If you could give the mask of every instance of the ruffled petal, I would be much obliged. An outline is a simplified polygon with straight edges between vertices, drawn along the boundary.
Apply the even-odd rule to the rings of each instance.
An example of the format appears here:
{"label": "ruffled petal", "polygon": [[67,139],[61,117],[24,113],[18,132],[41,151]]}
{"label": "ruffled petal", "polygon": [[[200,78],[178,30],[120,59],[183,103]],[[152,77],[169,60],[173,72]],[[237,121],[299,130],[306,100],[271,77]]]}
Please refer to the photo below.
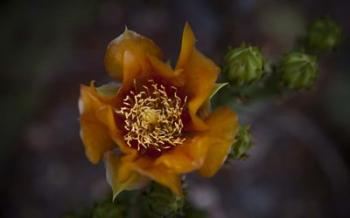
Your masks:
{"label": "ruffled petal", "polygon": [[183,32],[182,41],[180,53],[177,64],[176,68],[185,68],[185,67],[189,61],[193,51],[195,44],[196,39],[195,38],[194,34],[189,24],[187,23],[186,22]]}
{"label": "ruffled petal", "polygon": [[156,160],[156,164],[163,164],[167,167],[174,170],[178,174],[187,173],[200,168],[203,164],[206,153],[208,148],[205,143],[206,143],[203,137],[197,136],[190,139],[185,139],[187,140],[183,144],[176,147],[172,150],[162,155]]}
{"label": "ruffled petal", "polygon": [[103,105],[97,109],[95,113],[98,120],[99,121],[107,127],[107,131],[110,137],[118,146],[123,153],[135,153],[136,151],[128,146],[127,145],[123,139],[123,135],[122,133],[116,125],[114,114],[114,110],[112,106],[108,105]]}
{"label": "ruffled petal", "polygon": [[165,63],[157,57],[149,55],[148,58],[152,68],[152,74],[155,74],[155,76],[159,76],[164,79],[165,79],[172,84],[176,86],[183,86],[184,82],[182,77],[181,76],[181,70],[173,70],[171,66],[167,63]]}
{"label": "ruffled petal", "polygon": [[187,173],[200,168],[200,173],[204,176],[212,176],[217,172],[226,158],[227,155],[230,150],[230,146],[233,144],[238,124],[237,117],[235,113],[229,109],[224,107],[217,110],[207,118],[207,123],[210,128],[206,131],[201,132],[192,138],[186,140],[183,144],[164,154],[156,160],[156,164],[160,163],[180,174],[183,173]]}
{"label": "ruffled petal", "polygon": [[101,123],[96,116],[96,110],[103,105],[96,95],[95,88],[82,85],[81,88],[81,95],[79,100],[80,120],[81,127],[80,134],[82,140],[85,147],[85,152],[87,157],[92,163],[97,164],[100,160],[104,152],[108,151],[114,147],[114,144],[108,133],[108,127]]}
{"label": "ruffled petal", "polygon": [[209,131],[203,132],[203,136],[205,139],[206,145],[208,148],[205,159],[203,165],[199,170],[199,172],[202,176],[207,177],[213,176],[221,167],[230,151],[231,146],[234,142],[235,138],[238,128],[238,119],[236,113],[226,107],[220,107],[213,112],[207,120],[207,124],[211,127]]}
{"label": "ruffled petal", "polygon": [[85,147],[85,154],[92,163],[97,164],[101,159],[105,152],[114,148],[116,143],[123,153],[131,153],[135,151],[128,147],[123,140],[122,134],[116,125],[113,110],[113,104],[116,98],[112,95],[110,96],[102,95],[98,88],[96,89],[92,83],[90,86],[81,85],[81,95],[79,101],[81,131],[80,132],[81,138]]}
{"label": "ruffled petal", "polygon": [[133,31],[126,29],[123,34],[122,34],[109,43],[105,56],[105,67],[110,76],[118,80],[122,80],[126,73],[124,69],[124,56],[126,51],[128,51],[134,56],[135,60],[134,64],[143,72],[148,72],[149,66],[146,56],[148,55],[152,55],[161,59],[162,53],[159,47],[151,40]]}
{"label": "ruffled petal", "polygon": [[136,171],[140,173],[140,174],[152,179],[154,181],[169,188],[174,193],[179,196],[183,195],[180,176],[173,170],[166,167],[165,165],[161,164],[155,164],[154,160],[150,158],[145,157],[141,157],[136,161],[134,162],[134,166]]}
{"label": "ruffled petal", "polygon": [[189,99],[188,106],[190,116],[193,124],[192,129],[195,130],[204,130],[209,128],[204,121],[197,113],[199,109],[205,102],[209,97],[211,93],[214,88],[217,77],[220,70],[211,60],[206,57],[195,48],[195,38],[190,26],[186,23],[185,27],[182,40],[182,45],[180,54],[176,68],[176,70],[180,70],[182,71],[181,75],[185,83],[183,88],[188,95]]}
{"label": "ruffled petal", "polygon": [[117,197],[119,193],[125,190],[132,190],[141,188],[146,185],[149,180],[145,177],[141,176],[140,174],[133,170],[132,165],[132,161],[135,157],[132,155],[125,155],[122,157],[117,156],[114,152],[110,151],[105,155],[106,174],[107,180],[112,188],[113,194],[113,200]]}

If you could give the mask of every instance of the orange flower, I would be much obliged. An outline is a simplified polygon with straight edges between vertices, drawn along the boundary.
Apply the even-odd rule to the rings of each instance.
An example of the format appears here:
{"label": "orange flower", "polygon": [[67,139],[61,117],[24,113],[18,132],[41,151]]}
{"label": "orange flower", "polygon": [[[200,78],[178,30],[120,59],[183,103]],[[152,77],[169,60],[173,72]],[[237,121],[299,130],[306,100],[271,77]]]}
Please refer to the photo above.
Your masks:
{"label": "orange flower", "polygon": [[111,77],[122,82],[121,86],[113,85],[106,85],[96,88],[93,83],[89,86],[81,85],[81,94],[79,102],[81,130],[81,137],[84,144],[87,157],[92,163],[96,164],[104,157],[106,162],[107,178],[112,187],[115,196],[122,191],[141,187],[151,179],[169,188],[177,195],[182,195],[181,180],[181,174],[187,173],[198,170],[199,174],[205,177],[213,176],[219,169],[225,160],[236,135],[238,123],[236,114],[228,108],[222,106],[211,113],[209,103],[211,95],[215,89],[219,69],[213,62],[198,51],[195,47],[195,37],[190,27],[187,23],[184,29],[180,54],[175,69],[163,61],[161,51],[153,41],[132,31],[127,30],[109,44],[105,58],[105,66]]}

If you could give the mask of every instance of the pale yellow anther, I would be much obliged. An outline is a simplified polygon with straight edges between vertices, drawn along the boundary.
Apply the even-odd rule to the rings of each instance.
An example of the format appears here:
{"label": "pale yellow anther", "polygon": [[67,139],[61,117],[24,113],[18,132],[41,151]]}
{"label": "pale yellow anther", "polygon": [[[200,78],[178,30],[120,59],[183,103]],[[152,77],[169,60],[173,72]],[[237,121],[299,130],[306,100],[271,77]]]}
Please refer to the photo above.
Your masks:
{"label": "pale yellow anther", "polygon": [[[172,96],[168,96],[165,87],[156,83],[152,80],[149,80],[147,85],[143,85],[141,89],[136,92],[131,91],[123,100],[123,107],[115,111],[124,117],[125,130],[129,131],[123,136],[126,142],[131,148],[133,140],[137,142],[137,149],[140,150],[142,148],[146,149],[151,148],[159,151],[170,148],[170,146],[176,146],[183,143],[185,139],[181,136],[183,127],[183,123],[181,117],[182,112],[187,100],[186,96],[183,101],[176,93],[177,88],[172,86],[174,92]],[[134,82],[135,86],[136,88],[136,82]]]}

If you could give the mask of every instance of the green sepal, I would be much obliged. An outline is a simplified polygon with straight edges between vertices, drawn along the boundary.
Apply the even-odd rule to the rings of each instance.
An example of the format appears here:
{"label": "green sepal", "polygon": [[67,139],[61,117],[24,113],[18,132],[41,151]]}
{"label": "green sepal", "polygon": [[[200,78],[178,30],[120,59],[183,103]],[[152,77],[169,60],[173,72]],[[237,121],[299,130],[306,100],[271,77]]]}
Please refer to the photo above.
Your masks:
{"label": "green sepal", "polygon": [[226,82],[224,83],[216,83],[210,95],[209,99],[211,99],[216,95],[218,91],[230,83]]}
{"label": "green sepal", "polygon": [[97,92],[101,95],[107,97],[111,97],[115,96],[117,92],[120,87],[120,84],[111,82],[112,83],[108,83],[100,86],[96,88]]}

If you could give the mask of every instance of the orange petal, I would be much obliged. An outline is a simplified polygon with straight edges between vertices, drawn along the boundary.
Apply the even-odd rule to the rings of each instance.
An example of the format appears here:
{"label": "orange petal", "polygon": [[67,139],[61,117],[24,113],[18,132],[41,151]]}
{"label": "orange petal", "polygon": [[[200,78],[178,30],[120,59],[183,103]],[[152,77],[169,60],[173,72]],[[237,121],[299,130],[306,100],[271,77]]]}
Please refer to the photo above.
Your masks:
{"label": "orange petal", "polygon": [[105,162],[106,166],[106,174],[108,183],[111,185],[113,193],[113,199],[115,199],[119,193],[125,190],[130,190],[142,188],[148,181],[148,179],[142,176],[138,173],[133,170],[131,162],[135,157],[131,155],[121,157],[117,156],[114,152],[111,151],[106,154]]}
{"label": "orange petal", "polygon": [[200,168],[203,164],[206,153],[208,148],[205,143],[206,143],[203,137],[198,136],[191,139],[187,139],[183,144],[176,147],[172,150],[162,155],[156,160],[156,164],[163,164],[167,167],[174,170],[178,174],[187,173]]}
{"label": "orange petal", "polygon": [[105,152],[113,148],[113,142],[109,136],[108,134],[108,130],[102,125],[98,123],[95,123],[90,120],[86,120],[84,119],[82,120],[81,121],[81,126],[80,135],[82,140],[85,147],[85,151],[86,155],[90,162],[97,164],[100,160],[104,152]]}
{"label": "orange petal", "polygon": [[108,133],[108,128],[100,122],[95,115],[96,110],[104,104],[96,97],[96,92],[94,88],[82,85],[81,88],[81,95],[79,101],[79,107],[81,116],[80,119],[81,128],[80,132],[81,138],[85,147],[85,151],[86,155],[91,162],[95,164],[99,162],[104,152],[113,148],[114,144]]}
{"label": "orange petal", "polygon": [[103,105],[98,108],[95,113],[97,119],[103,124],[107,127],[109,135],[114,141],[118,146],[123,153],[132,153],[136,152],[135,150],[127,146],[127,145],[123,139],[123,137],[121,131],[117,128],[115,120],[114,115],[113,107],[109,105]]}
{"label": "orange petal", "polygon": [[194,47],[195,43],[195,38],[190,26],[186,23],[185,27],[182,40],[182,45],[180,54],[176,68],[176,70],[182,70],[182,76],[185,82],[184,88],[189,98],[188,108],[193,124],[192,128],[195,130],[204,130],[208,128],[208,127],[203,120],[197,113],[199,109],[205,102],[209,97],[215,85],[216,80],[219,72],[219,68],[209,59],[202,54]]}
{"label": "orange petal", "polygon": [[207,177],[213,176],[221,167],[230,151],[231,146],[234,142],[235,136],[237,132],[238,128],[238,119],[236,113],[226,107],[220,107],[211,114],[206,123],[212,128],[203,134],[206,139],[206,145],[208,146],[208,150],[204,162],[203,166],[199,170],[199,172],[202,176]]}
{"label": "orange petal", "polygon": [[181,49],[176,68],[184,68],[187,64],[190,59],[191,56],[194,49],[195,43],[196,40],[193,32],[189,24],[187,23],[186,22],[184,29],[182,39]]}
{"label": "orange petal", "polygon": [[148,76],[148,72],[142,70],[140,65],[136,63],[138,62],[138,61],[136,56],[131,52],[127,50],[124,53],[123,65],[124,69],[123,82],[123,86],[120,88],[124,90],[129,90],[130,87],[133,83],[135,78],[140,77],[146,77]]}
{"label": "orange petal", "polygon": [[85,151],[88,158],[91,162],[95,164],[99,162],[105,152],[114,148],[116,143],[123,153],[131,153],[135,151],[126,145],[120,132],[115,123],[113,108],[113,96],[103,96],[92,84],[89,86],[81,85],[81,95],[79,101],[80,117],[81,131],[80,131],[82,140],[85,147]]}
{"label": "orange petal", "polygon": [[172,83],[173,85],[178,86],[183,86],[184,83],[183,78],[180,77],[181,71],[182,70],[173,70],[171,66],[167,63],[165,63],[157,57],[149,55],[148,58],[152,67],[152,72]]}
{"label": "orange petal", "polygon": [[227,108],[220,108],[208,118],[207,123],[211,128],[190,139],[186,139],[185,143],[162,155],[156,160],[156,164],[162,164],[180,174],[183,173],[187,173],[200,168],[204,175],[213,175],[220,168],[228,153],[233,142],[237,129],[237,118],[234,112]]}
{"label": "orange petal", "polygon": [[153,159],[152,159],[145,157],[140,157],[134,164],[135,170],[140,173],[140,174],[152,179],[154,181],[169,188],[174,193],[179,196],[183,196],[181,184],[181,180],[178,174],[176,174],[173,170],[168,168],[162,164],[155,164]]}
{"label": "orange petal", "polygon": [[124,69],[124,56],[126,51],[132,53],[135,58],[135,64],[144,72],[148,72],[149,66],[146,56],[149,54],[159,58],[162,56],[161,51],[157,45],[151,40],[135,32],[126,29],[123,34],[122,34],[110,42],[107,48],[105,56],[105,66],[107,71],[111,76],[113,78],[120,80],[122,80],[126,73]]}

